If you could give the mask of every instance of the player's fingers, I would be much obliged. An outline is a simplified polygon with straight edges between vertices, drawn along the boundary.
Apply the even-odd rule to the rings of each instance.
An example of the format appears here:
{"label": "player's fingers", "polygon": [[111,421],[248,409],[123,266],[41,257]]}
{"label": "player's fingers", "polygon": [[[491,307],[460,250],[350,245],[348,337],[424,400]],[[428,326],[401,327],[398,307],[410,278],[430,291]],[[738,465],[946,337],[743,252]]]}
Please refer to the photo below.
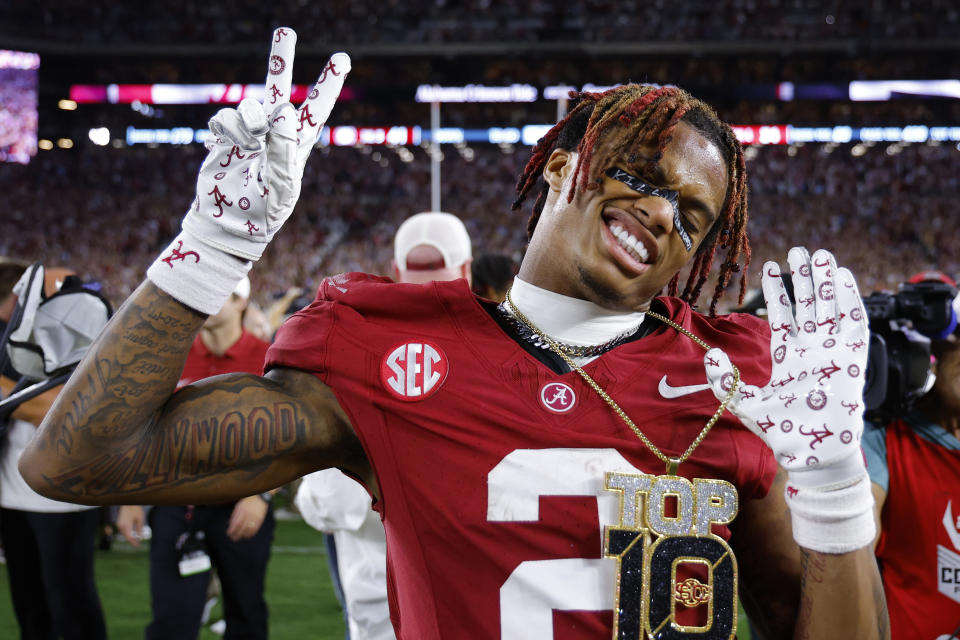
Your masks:
{"label": "player's fingers", "polygon": [[868,334],[868,320],[860,293],[852,272],[845,268],[840,268],[837,273],[836,284],[836,299],[840,317],[840,329],[842,333],[865,338]]}
{"label": "player's fingers", "polygon": [[309,150],[313,146],[341,91],[346,77],[351,69],[351,59],[346,53],[338,52],[331,56],[318,79],[298,113],[298,132],[301,148]]}
{"label": "player's fingers", "polygon": [[209,128],[211,135],[227,144],[239,146],[244,149],[257,149],[260,145],[257,139],[248,131],[243,119],[237,109],[229,108],[223,108],[209,121]]}
{"label": "player's fingers", "polygon": [[796,334],[796,325],[790,301],[782,279],[779,264],[769,261],[764,264],[761,282],[764,297],[772,336],[775,342],[785,342],[790,334]]}
{"label": "player's fingers", "polygon": [[288,27],[279,27],[273,33],[270,55],[268,62],[268,70],[265,84],[264,111],[271,114],[276,106],[284,102],[289,102],[292,82],[292,74],[297,36],[294,30]]}
{"label": "player's fingers", "polygon": [[[717,347],[706,352],[704,356],[704,365],[708,382],[718,400],[724,400],[729,394],[735,379],[732,363],[725,352]],[[727,407],[733,410],[739,402],[739,394],[735,393]]]}
{"label": "player's fingers", "polygon": [[264,136],[268,130],[268,124],[266,115],[261,104],[257,101],[251,98],[246,98],[238,104],[237,110],[249,134],[256,137]]}
{"label": "player's fingers", "polygon": [[799,332],[808,334],[816,331],[816,299],[814,295],[813,281],[811,276],[810,255],[804,247],[794,247],[788,253],[788,262],[790,267],[796,305],[796,322]]}
{"label": "player's fingers", "polygon": [[811,264],[811,272],[816,300],[816,320],[818,327],[825,328],[830,335],[836,334],[839,330],[838,322],[839,318],[836,300],[835,280],[838,270],[834,256],[828,251],[820,249],[813,254]]}
{"label": "player's fingers", "polygon": [[297,185],[301,177],[298,171],[297,153],[296,113],[291,103],[282,103],[271,116],[269,139],[266,150],[270,170],[268,200],[283,204],[288,202],[297,191]]}

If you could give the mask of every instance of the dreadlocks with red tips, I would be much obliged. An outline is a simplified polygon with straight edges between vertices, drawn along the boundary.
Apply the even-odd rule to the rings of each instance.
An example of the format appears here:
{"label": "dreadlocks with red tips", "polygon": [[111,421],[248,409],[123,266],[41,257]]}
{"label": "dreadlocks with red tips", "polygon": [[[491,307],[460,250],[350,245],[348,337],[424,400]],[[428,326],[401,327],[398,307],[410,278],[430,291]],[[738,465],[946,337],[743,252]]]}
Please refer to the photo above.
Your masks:
{"label": "dreadlocks with red tips", "polygon": [[[642,157],[641,150],[654,146],[658,153],[644,165],[646,171],[655,168],[677,125],[682,121],[694,127],[719,149],[727,166],[728,185],[722,212],[699,247],[680,298],[694,306],[712,269],[718,248],[726,250],[709,308],[710,315],[715,315],[719,301],[735,273],[741,272],[738,302],[742,305],[746,288],[746,267],[750,264],[751,252],[747,235],[747,192],[745,164],[742,148],[730,127],[719,119],[712,107],[678,88],[628,84],[600,93],[571,94],[578,101],[571,111],[538,142],[517,183],[518,196],[512,208],[518,211],[541,177],[546,164],[554,149],[576,150],[578,157],[573,180],[567,199],[571,203],[578,190],[592,190],[599,187],[602,171],[618,159]],[[527,227],[528,237],[532,237],[550,189],[544,184],[535,202]],[[668,285],[668,295],[679,295],[679,273]],[[601,147],[600,141],[613,142]]]}

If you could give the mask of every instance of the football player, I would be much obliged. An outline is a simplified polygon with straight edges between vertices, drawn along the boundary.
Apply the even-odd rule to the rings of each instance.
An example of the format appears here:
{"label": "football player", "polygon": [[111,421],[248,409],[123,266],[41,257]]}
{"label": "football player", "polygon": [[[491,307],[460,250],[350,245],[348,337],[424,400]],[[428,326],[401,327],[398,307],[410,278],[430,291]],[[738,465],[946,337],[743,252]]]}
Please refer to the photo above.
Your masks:
{"label": "football player", "polygon": [[[313,303],[284,324],[267,356],[265,376],[227,374],[173,392],[193,337],[256,260],[295,206],[307,157],[349,71],[349,57],[335,53],[300,110],[287,103],[295,35],[284,28],[275,32],[264,105],[248,100],[213,117],[206,159],[181,234],[164,250],[76,371],[20,465],[35,490],[57,499],[93,503],[206,503],[228,501],[274,488],[320,468],[338,467],[367,486],[386,528],[393,622],[399,638],[734,638],[738,592],[762,637],[877,638],[887,635],[883,593],[870,545],[874,535],[873,502],[860,448],[866,321],[853,277],[827,253],[793,249],[788,257],[798,302],[794,313],[773,262],[762,269],[770,325],[746,316],[714,317],[721,294],[749,262],[745,164],[739,143],[710,107],[677,88],[630,85],[587,95],[539,142],[520,180],[517,208],[540,184],[529,225],[530,243],[518,275],[503,304],[481,303],[464,281],[405,284],[359,273],[327,278]],[[693,310],[716,257],[722,266],[706,315]],[[681,291],[678,273],[690,269]]]}

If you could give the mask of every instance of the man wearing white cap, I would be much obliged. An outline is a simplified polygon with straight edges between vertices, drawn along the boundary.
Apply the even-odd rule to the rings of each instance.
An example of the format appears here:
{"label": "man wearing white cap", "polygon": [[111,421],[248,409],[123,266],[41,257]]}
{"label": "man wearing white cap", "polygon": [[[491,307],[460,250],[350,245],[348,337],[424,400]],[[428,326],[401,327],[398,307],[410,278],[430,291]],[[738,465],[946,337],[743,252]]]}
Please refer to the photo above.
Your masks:
{"label": "man wearing white cap", "polygon": [[463,222],[455,215],[444,212],[421,212],[410,217],[399,226],[394,241],[394,280],[399,282],[422,283],[433,281],[446,281],[464,278],[470,283],[472,258],[471,239]]}
{"label": "man wearing white cap", "polygon": [[[212,566],[217,571],[222,587],[227,637],[267,638],[267,606],[263,596],[265,576],[275,524],[270,504],[271,493],[264,493],[221,505],[157,506],[152,508],[147,519],[141,506],[122,506],[116,523],[124,537],[134,546],[139,546],[145,521],[151,526],[150,561],[150,582],[153,619],[145,632],[147,640],[197,638],[202,621]],[[268,344],[243,328],[243,316],[251,291],[250,279],[244,276],[218,313],[208,317],[194,341],[177,388],[201,379],[225,373],[242,372],[260,374]]]}

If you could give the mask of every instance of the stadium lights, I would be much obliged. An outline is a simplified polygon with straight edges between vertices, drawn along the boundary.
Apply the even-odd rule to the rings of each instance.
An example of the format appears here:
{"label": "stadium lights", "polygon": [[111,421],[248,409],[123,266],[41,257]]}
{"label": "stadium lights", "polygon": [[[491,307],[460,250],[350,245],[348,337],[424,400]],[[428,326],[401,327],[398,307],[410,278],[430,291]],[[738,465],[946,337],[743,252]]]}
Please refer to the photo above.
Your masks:
{"label": "stadium lights", "polygon": [[52,141],[48,139],[40,139],[37,144],[39,149],[44,150],[51,150],[54,146]]}
{"label": "stadium lights", "polygon": [[916,98],[960,98],[960,80],[887,80],[885,81],[852,81],[849,86],[849,99],[855,101],[888,101],[892,99],[909,97]]}
{"label": "stadium lights", "polygon": [[[918,125],[856,128],[844,125],[816,127],[798,127],[790,125],[733,125],[732,130],[743,145],[801,145],[806,143],[843,144],[854,142],[869,146],[876,143],[919,143],[960,142],[960,126],[934,126]],[[467,129],[456,127],[438,127],[435,138],[432,130],[405,126],[373,127],[339,126],[331,128],[324,127],[318,138],[319,146],[356,146],[361,145],[414,146],[435,142],[441,144],[485,143],[503,145],[521,144],[532,146],[551,128],[551,124],[538,124],[521,127],[493,127],[481,129]],[[126,128],[126,144],[179,144],[202,143],[209,130],[180,127],[164,129],[143,129],[130,126]]]}
{"label": "stadium lights", "polygon": [[77,104],[74,100],[68,99],[61,99],[58,103],[58,107],[62,110],[72,111],[77,109]]}
{"label": "stadium lights", "polygon": [[[263,101],[265,93],[264,84],[156,84],[145,84],[71,85],[69,97],[78,103],[95,103],[132,104],[136,102],[155,105],[174,104],[236,104],[248,97]],[[298,104],[306,99],[312,85],[295,84],[291,86],[290,101]],[[344,87],[337,101],[342,102],[354,99],[355,93],[351,87]]]}
{"label": "stadium lights", "polygon": [[521,131],[521,139],[524,145],[532,146],[549,131],[552,125],[525,125]]}
{"label": "stadium lights", "polygon": [[177,127],[170,129],[144,129],[128,126],[126,130],[126,141],[128,146],[139,144],[187,144],[195,142],[202,144],[209,131],[205,129],[194,129],[187,127]]}
{"label": "stadium lights", "polygon": [[0,69],[35,70],[39,68],[40,64],[40,57],[37,53],[0,49]]}
{"label": "stadium lights", "polygon": [[488,86],[477,84],[470,84],[463,86],[454,86],[448,87],[425,84],[418,86],[415,97],[416,102],[423,103],[470,103],[475,102],[496,103],[535,102],[538,97],[538,90],[530,84],[514,84],[507,86]]}
{"label": "stadium lights", "polygon": [[543,98],[553,100],[560,100],[568,98],[570,91],[576,91],[576,87],[567,85],[553,85],[543,88]]}
{"label": "stadium lights", "polygon": [[62,149],[69,149],[73,147],[74,143],[72,139],[66,138],[59,138],[57,141],[57,146]]}
{"label": "stadium lights", "polygon": [[[748,100],[773,99],[784,101],[805,100],[866,101],[885,101],[903,98],[921,99],[942,98],[960,98],[960,79],[939,79],[935,80],[876,80],[845,83],[795,83],[788,81],[772,84],[746,85],[732,88],[735,93]],[[236,104],[246,97],[264,100],[264,84],[154,84],[71,85],[69,99],[77,103],[150,104]],[[418,85],[414,100],[423,103],[474,102],[527,103],[536,101],[540,97],[547,100],[565,101],[576,87],[564,84],[548,85],[541,90],[529,84],[515,84],[504,86],[490,86],[479,84],[469,84],[462,86]],[[292,85],[290,100],[295,103],[302,103],[311,87],[305,85]],[[587,83],[579,89],[586,92],[601,92],[618,85],[596,85]],[[343,88],[338,100],[342,102],[356,99],[355,90],[348,86]],[[3,51],[0,51],[0,68],[3,68]]]}
{"label": "stadium lights", "polygon": [[88,132],[89,139],[97,146],[106,146],[110,141],[110,132],[108,128],[104,127],[97,128],[91,128]]}

